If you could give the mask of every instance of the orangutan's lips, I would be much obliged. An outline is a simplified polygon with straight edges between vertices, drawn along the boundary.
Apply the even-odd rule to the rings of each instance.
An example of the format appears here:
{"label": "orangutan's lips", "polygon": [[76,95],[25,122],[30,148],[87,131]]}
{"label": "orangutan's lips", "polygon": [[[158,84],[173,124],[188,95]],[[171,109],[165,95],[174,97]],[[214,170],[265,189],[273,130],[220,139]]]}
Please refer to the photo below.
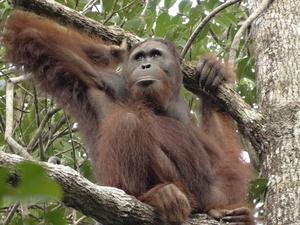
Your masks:
{"label": "orangutan's lips", "polygon": [[159,80],[157,79],[156,79],[149,77],[144,77],[140,79],[135,82],[135,85],[143,87],[147,87],[151,85],[157,81]]}

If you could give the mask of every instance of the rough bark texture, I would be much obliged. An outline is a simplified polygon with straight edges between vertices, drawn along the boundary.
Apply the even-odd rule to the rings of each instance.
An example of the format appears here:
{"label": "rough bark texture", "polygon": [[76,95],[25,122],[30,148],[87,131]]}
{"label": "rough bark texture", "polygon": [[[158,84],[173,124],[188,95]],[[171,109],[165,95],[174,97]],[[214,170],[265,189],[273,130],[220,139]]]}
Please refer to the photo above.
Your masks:
{"label": "rough bark texture", "polygon": [[[286,225],[291,224],[296,225],[300,225],[300,60],[300,11],[299,0],[275,0],[266,12],[252,24],[252,29],[257,62],[257,76],[258,98],[260,108],[263,113],[268,116],[267,129],[269,139],[269,143],[264,154],[262,163],[263,175],[267,176],[269,180],[265,206],[266,210],[266,225]],[[261,1],[257,0],[249,0],[250,4],[251,10],[255,10],[259,5]]]}
{"label": "rough bark texture", "polygon": [[[107,27],[97,22],[87,18],[77,12],[57,3],[43,0],[13,0],[14,6],[26,10],[49,17],[61,23],[70,25],[81,31],[87,32],[105,40],[119,45],[125,37],[130,45],[138,42],[142,39],[119,28],[113,27]],[[264,149],[265,140],[264,117],[259,113],[248,105],[244,101],[232,88],[227,85],[221,85],[217,92],[213,93],[217,103],[224,107],[233,117],[238,123],[243,133],[250,139],[252,144],[259,153]],[[182,70],[184,75],[184,86],[195,94],[199,93],[199,86],[195,77],[194,68],[193,66],[184,65]]]}
{"label": "rough bark texture", "polygon": [[[58,182],[62,188],[64,193],[63,202],[65,205],[73,208],[94,219],[103,224],[108,225],[163,225],[163,224],[153,210],[153,208],[141,202],[134,197],[126,194],[125,192],[119,189],[111,187],[99,186],[94,184],[69,167],[47,163],[39,162],[38,164],[45,168],[49,176]],[[25,159],[21,157],[13,154],[8,154],[0,151],[0,167],[7,167],[15,171],[18,164]],[[209,218],[208,216],[203,214],[195,214],[185,223],[182,225],[220,225],[225,224]]]}
{"label": "rough bark texture", "polygon": [[122,40],[126,38],[129,45],[136,43],[142,40],[142,39],[120,28],[114,27],[108,27],[101,24],[80,14],[80,13],[73,10],[61,4],[48,0],[12,0],[13,5],[17,8],[35,12],[37,14],[46,16],[53,19],[62,24],[69,25],[77,29],[92,35],[96,36],[101,37],[102,40],[117,44],[121,44]]}

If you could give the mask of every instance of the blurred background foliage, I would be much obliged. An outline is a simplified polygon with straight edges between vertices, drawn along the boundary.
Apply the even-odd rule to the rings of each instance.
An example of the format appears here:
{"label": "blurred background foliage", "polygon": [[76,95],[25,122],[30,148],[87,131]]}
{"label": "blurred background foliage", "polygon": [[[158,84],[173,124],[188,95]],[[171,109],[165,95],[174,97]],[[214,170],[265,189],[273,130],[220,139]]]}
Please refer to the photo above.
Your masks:
{"label": "blurred background foliage", "polygon": [[[168,39],[173,42],[182,50],[190,36],[200,22],[215,8],[226,1],[222,0],[152,0],[148,1],[142,0],[56,0],[59,2],[95,20],[108,26],[117,26],[129,31],[143,38],[156,37]],[[58,157],[62,164],[72,167],[89,179],[94,181],[90,164],[87,158],[87,153],[77,133],[77,124],[60,109],[57,109],[52,99],[38,93],[30,81],[25,81],[15,86],[14,101],[14,138],[20,144],[27,147],[30,154],[37,160],[46,161],[51,157]],[[31,163],[24,163],[19,166],[19,171],[13,172],[0,167],[0,224],[51,224],[55,225],[74,224],[94,224],[93,220],[82,215],[74,210],[66,208],[58,201],[62,195],[60,188],[51,180],[47,176],[41,167]],[[185,57],[185,61],[196,61],[203,54],[212,53],[226,60],[233,39],[242,22],[248,17],[246,1],[241,1],[218,13],[204,28],[198,35]],[[236,60],[235,68],[237,73],[237,89],[246,102],[256,107],[255,63],[251,48],[250,32],[248,30],[241,39]],[[16,76],[14,68],[6,64],[3,57],[4,48],[0,46],[0,151],[12,152],[4,142],[5,120],[5,90],[7,78]],[[260,210],[260,203],[263,199],[267,184],[265,180],[259,179],[251,186],[250,195]],[[1,25],[5,21],[12,9],[6,0],[0,0],[0,13]],[[182,93],[193,114],[197,115],[195,108],[197,104],[197,99],[183,88]],[[41,134],[36,135],[37,128],[44,123]],[[5,182],[10,177],[9,183]],[[11,180],[11,176],[16,178]]]}

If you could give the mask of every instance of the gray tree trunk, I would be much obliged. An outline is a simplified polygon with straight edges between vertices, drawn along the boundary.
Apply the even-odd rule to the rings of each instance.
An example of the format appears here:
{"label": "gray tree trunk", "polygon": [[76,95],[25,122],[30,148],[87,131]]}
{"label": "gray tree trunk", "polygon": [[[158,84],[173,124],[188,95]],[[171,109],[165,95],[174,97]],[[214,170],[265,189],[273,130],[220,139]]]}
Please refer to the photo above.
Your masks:
{"label": "gray tree trunk", "polygon": [[[268,190],[265,203],[266,214],[265,224],[270,225],[300,225],[300,0],[274,0],[267,11],[252,24],[252,31],[255,49],[257,63],[256,67],[258,95],[258,101],[260,109],[264,114],[268,116],[267,129],[269,140],[266,150],[262,156],[262,175],[268,178]],[[249,0],[251,11],[257,9],[261,3],[261,0]]]}

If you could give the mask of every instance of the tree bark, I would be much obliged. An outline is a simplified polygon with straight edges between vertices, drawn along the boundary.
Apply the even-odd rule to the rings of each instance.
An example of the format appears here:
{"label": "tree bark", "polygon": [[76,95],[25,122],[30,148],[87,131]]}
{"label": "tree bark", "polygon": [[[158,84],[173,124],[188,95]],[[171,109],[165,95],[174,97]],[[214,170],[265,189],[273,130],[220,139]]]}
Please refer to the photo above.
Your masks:
{"label": "tree bark", "polygon": [[[266,150],[262,156],[262,167],[263,175],[269,178],[268,189],[265,203],[266,225],[286,225],[291,224],[296,225],[300,225],[300,60],[300,8],[298,0],[275,0],[266,12],[252,24],[253,39],[255,44],[256,59],[257,63],[256,67],[258,95],[258,102],[261,111],[269,118],[266,125],[267,133],[269,140]],[[259,5],[261,1],[257,0],[249,0],[251,10],[255,10]]]}
{"label": "tree bark", "polygon": [[[42,166],[46,171],[49,176],[59,183],[64,193],[63,202],[66,206],[71,207],[77,210],[103,224],[108,225],[162,225],[164,224],[155,213],[152,207],[139,201],[135,197],[128,195],[122,190],[115,188],[96,185],[86,179],[76,171],[66,166],[48,163],[32,161]],[[17,155],[4,153],[5,152],[0,151],[0,167],[7,167],[16,172],[17,165],[25,159]],[[208,217],[206,214],[195,214],[182,225],[220,225],[224,224]]]}

